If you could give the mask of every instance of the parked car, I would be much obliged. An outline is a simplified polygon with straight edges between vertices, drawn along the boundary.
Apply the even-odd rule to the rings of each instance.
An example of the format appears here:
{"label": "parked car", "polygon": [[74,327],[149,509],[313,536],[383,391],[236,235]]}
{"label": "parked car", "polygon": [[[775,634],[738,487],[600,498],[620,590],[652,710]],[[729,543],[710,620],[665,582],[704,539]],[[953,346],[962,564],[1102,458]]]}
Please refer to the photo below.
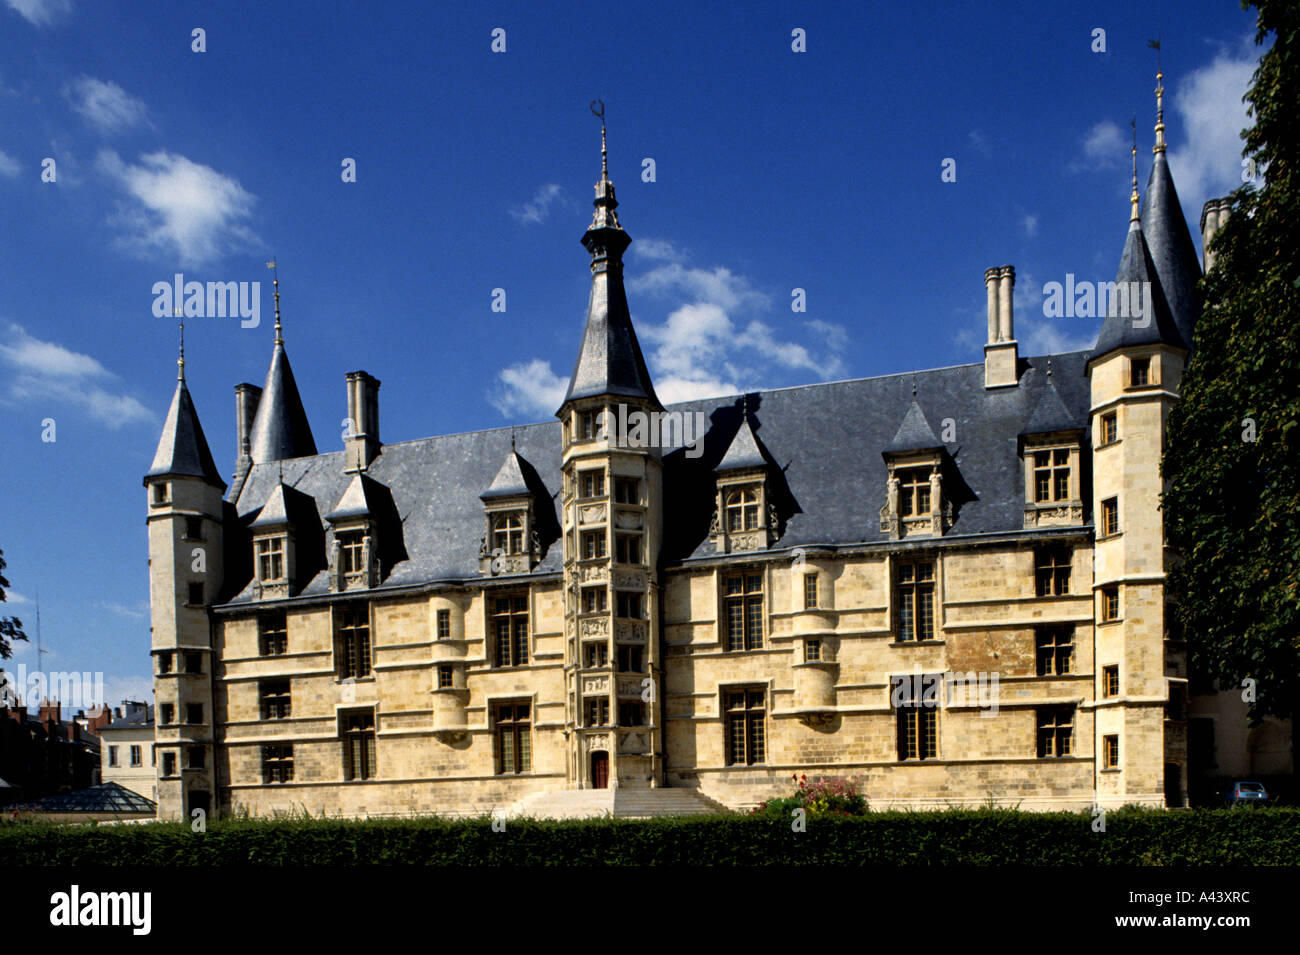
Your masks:
{"label": "parked car", "polygon": [[1239,806],[1253,806],[1268,804],[1269,798],[1264,786],[1257,782],[1239,781],[1231,785],[1225,794],[1225,805],[1231,808],[1235,808]]}

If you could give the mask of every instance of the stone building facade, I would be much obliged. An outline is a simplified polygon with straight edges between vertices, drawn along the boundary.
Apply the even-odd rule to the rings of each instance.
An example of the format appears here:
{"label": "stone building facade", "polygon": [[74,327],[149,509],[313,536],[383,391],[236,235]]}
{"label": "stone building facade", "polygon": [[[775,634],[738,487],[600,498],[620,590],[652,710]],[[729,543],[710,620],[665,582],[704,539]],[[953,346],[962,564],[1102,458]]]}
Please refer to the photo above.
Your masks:
{"label": "stone building facade", "polygon": [[277,298],[273,358],[264,386],[236,386],[237,461],[228,486],[213,461],[180,365],[178,386],[146,485],[150,548],[160,816],[181,816],[197,808],[377,815],[564,807],[747,806],[789,790],[791,774],[858,776],[871,804],[924,807],[991,803],[1042,808],[1184,804],[1188,793],[1187,657],[1166,616],[1159,463],[1165,424],[1191,344],[1200,269],[1165,158],[1161,123],[1144,207],[1136,187],[1116,285],[1149,288],[1146,312],[1133,317],[1115,299],[1093,351],[1022,357],[1014,333],[1012,266],[985,272],[989,335],[983,363],[811,386],[662,406],[628,315],[621,257],[630,243],[604,163],[584,244],[590,258],[591,298],[569,388],[554,422],[387,444],[379,440],[379,380],[360,370],[346,375],[348,435],[341,450],[318,451],[285,352]]}

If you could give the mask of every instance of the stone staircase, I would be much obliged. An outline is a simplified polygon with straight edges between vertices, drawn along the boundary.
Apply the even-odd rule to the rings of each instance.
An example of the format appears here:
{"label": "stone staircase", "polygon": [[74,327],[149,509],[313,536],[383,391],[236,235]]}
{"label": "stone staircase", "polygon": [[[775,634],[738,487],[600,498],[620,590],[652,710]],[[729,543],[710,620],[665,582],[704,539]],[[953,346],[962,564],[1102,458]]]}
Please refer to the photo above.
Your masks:
{"label": "stone staircase", "polygon": [[611,816],[617,818],[640,819],[659,817],[724,813],[729,811],[725,806],[705,796],[697,790],[683,788],[555,790],[530,795],[512,806],[505,814],[508,818],[566,819]]}

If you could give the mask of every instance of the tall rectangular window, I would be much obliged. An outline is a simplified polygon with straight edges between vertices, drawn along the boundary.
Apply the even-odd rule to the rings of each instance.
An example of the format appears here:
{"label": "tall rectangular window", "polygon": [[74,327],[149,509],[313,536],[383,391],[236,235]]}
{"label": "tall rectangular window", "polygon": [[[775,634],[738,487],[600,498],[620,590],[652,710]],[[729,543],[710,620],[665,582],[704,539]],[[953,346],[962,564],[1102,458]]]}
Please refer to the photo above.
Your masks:
{"label": "tall rectangular window", "polygon": [[762,575],[755,573],[727,575],[723,580],[724,594],[724,611],[727,629],[727,650],[759,650],[763,645],[763,622]]}
{"label": "tall rectangular window", "polygon": [[158,654],[158,666],[160,674],[166,674],[171,672],[173,660],[171,652],[163,652]]}
{"label": "tall rectangular window", "polygon": [[291,716],[291,704],[290,681],[285,679],[262,681],[259,686],[261,709],[261,716],[263,720],[285,719]]}
{"label": "tall rectangular window", "polygon": [[604,642],[588,643],[584,645],[584,665],[588,668],[594,668],[605,667],[608,662],[608,644]]}
{"label": "tall rectangular window", "polygon": [[285,576],[284,569],[284,540],[280,536],[258,540],[256,545],[259,579],[264,582],[283,580]]}
{"label": "tall rectangular window", "polygon": [[453,688],[454,680],[453,667],[450,665],[439,665],[437,669],[438,685],[438,689]]}
{"label": "tall rectangular window", "polygon": [[259,654],[263,656],[284,655],[287,651],[287,617],[284,611],[269,613],[258,615],[259,645]]}
{"label": "tall rectangular window", "polygon": [[1131,360],[1131,385],[1134,387],[1141,387],[1150,384],[1150,358],[1135,358]]}
{"label": "tall rectangular window", "polygon": [[582,536],[582,558],[589,559],[605,558],[606,554],[606,536],[604,530],[584,532]]}
{"label": "tall rectangular window", "polygon": [[528,664],[528,597],[523,594],[492,598],[492,628],[495,652],[495,666],[500,667],[522,666]]}
{"label": "tall rectangular window", "polygon": [[617,663],[619,672],[644,672],[644,665],[643,648],[639,646],[619,645],[617,649]]}
{"label": "tall rectangular window", "polygon": [[530,703],[519,703],[497,704],[494,716],[497,774],[519,774],[531,772]]}
{"label": "tall rectangular window", "polygon": [[262,746],[262,760],[263,782],[267,784],[282,783],[293,781],[293,744],[276,744]]}
{"label": "tall rectangular window", "polygon": [[1103,697],[1114,697],[1119,695],[1119,669],[1118,665],[1109,665],[1102,668],[1102,693]]}
{"label": "tall rectangular window", "polygon": [[727,765],[751,765],[765,762],[765,699],[764,690],[759,688],[726,691],[724,695],[725,719],[725,729],[727,737]]}
{"label": "tall rectangular window", "polygon": [[1060,596],[1069,594],[1072,562],[1072,552],[1064,548],[1041,548],[1036,553],[1036,592],[1038,596]]}
{"label": "tall rectangular window", "polygon": [[175,711],[174,704],[168,703],[163,703],[158,706],[159,724],[164,726],[173,724]]}
{"label": "tall rectangular window", "polygon": [[338,611],[337,622],[338,629],[337,652],[338,673],[341,679],[368,677],[371,673],[371,646],[369,612],[368,604],[342,606]]}
{"label": "tall rectangular window", "polygon": [[204,587],[202,583],[194,582],[188,583],[188,603],[193,606],[201,606],[204,602]]}
{"label": "tall rectangular window", "polygon": [[347,532],[336,535],[339,543],[339,557],[342,574],[354,574],[363,572],[363,534],[359,532]]}
{"label": "tall rectangular window", "polygon": [[584,699],[584,726],[601,726],[609,724],[609,697],[602,696]]}
{"label": "tall rectangular window", "polygon": [[917,517],[926,516],[931,513],[931,487],[928,471],[924,468],[906,468],[897,471],[899,486],[899,509],[902,517]]}
{"label": "tall rectangular window", "polygon": [[143,765],[142,756],[142,747],[139,745],[130,745],[130,765],[133,767],[139,767]]}
{"label": "tall rectangular window", "polygon": [[631,478],[616,478],[614,482],[615,498],[616,503],[631,504],[640,504],[640,480]]}
{"label": "tall rectangular window", "polygon": [[605,493],[604,482],[604,472],[597,470],[580,471],[579,478],[579,498],[586,499],[603,497]]}
{"label": "tall rectangular window", "polygon": [[1103,446],[1115,443],[1118,439],[1117,426],[1117,414],[1113,412],[1102,414],[1101,421],[1101,426],[1100,445]]}
{"label": "tall rectangular window", "polygon": [[343,742],[344,779],[349,781],[369,779],[376,777],[375,726],[374,711],[345,712],[340,716]]}
{"label": "tall rectangular window", "polygon": [[630,619],[644,619],[644,595],[638,592],[616,591],[616,615],[621,618]]}
{"label": "tall rectangular window", "polygon": [[759,496],[755,489],[742,489],[731,492],[726,499],[727,528],[729,532],[756,530],[760,527],[760,517]]}
{"label": "tall rectangular window", "polygon": [[632,564],[641,564],[641,538],[639,534],[616,534],[616,558],[619,563]]}
{"label": "tall rectangular window", "polygon": [[1103,737],[1102,769],[1114,769],[1118,768],[1119,760],[1119,740],[1118,735],[1107,735]]}
{"label": "tall rectangular window", "polygon": [[1065,675],[1071,673],[1074,645],[1073,627],[1040,627],[1036,632],[1036,654],[1037,664],[1036,671],[1038,676],[1050,676]]}
{"label": "tall rectangular window", "polygon": [[162,777],[170,777],[176,775],[176,754],[173,752],[163,752]]}
{"label": "tall rectangular window", "polygon": [[1069,500],[1069,449],[1054,449],[1033,452],[1034,470],[1035,501],[1039,503]]}
{"label": "tall rectangular window", "polygon": [[441,640],[446,639],[450,639],[451,635],[450,622],[450,611],[446,609],[441,609],[437,611],[436,618],[437,638]]}
{"label": "tall rectangular window", "polygon": [[821,639],[809,639],[804,641],[805,658],[805,662],[816,662],[821,660]]}
{"label": "tall rectangular window", "polygon": [[1119,533],[1118,508],[1117,498],[1111,498],[1102,502],[1102,532],[1105,537]]}
{"label": "tall rectangular window", "polygon": [[119,765],[118,758],[119,747],[115,745],[110,745],[108,748],[108,765],[111,767],[116,767]]}
{"label": "tall rectangular window", "polygon": [[899,760],[919,760],[934,759],[938,757],[937,736],[937,708],[913,705],[898,708],[896,715],[898,755]]}
{"label": "tall rectangular window", "polygon": [[1037,755],[1041,758],[1070,756],[1073,750],[1072,741],[1073,737],[1074,707],[1044,707],[1037,710],[1038,737],[1037,746]]}
{"label": "tall rectangular window", "polygon": [[1103,622],[1115,621],[1119,619],[1119,592],[1117,586],[1112,585],[1101,588],[1100,594],[1101,604],[1101,618]]}
{"label": "tall rectangular window", "polygon": [[607,610],[607,588],[604,586],[584,587],[581,592],[581,605],[583,613],[599,613]]}
{"label": "tall rectangular window", "polygon": [[202,519],[198,517],[185,517],[185,538],[191,540],[203,540],[202,527]]}
{"label": "tall rectangular window", "polygon": [[189,769],[197,769],[202,770],[205,766],[205,750],[203,745],[191,745],[186,748],[187,752],[187,765]]}
{"label": "tall rectangular window", "polygon": [[184,652],[184,666],[186,674],[200,674],[203,672],[202,665],[202,654],[195,652]]}
{"label": "tall rectangular window", "polygon": [[818,575],[815,573],[804,574],[804,609],[816,609],[818,606]]}
{"label": "tall rectangular window", "polygon": [[896,572],[896,596],[898,620],[898,641],[924,641],[934,639],[934,563],[927,562],[899,562]]}

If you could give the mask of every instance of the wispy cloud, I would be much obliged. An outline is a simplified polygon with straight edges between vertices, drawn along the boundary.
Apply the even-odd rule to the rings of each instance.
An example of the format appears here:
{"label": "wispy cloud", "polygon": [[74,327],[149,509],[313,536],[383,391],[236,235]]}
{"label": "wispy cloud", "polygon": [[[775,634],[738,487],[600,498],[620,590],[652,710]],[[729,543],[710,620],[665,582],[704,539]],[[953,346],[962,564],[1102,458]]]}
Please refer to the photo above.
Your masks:
{"label": "wispy cloud", "polygon": [[19,162],[14,158],[0,149],[0,175],[11,177],[15,177],[19,175],[21,168]]}
{"label": "wispy cloud", "polygon": [[1097,336],[1096,329],[1082,330],[1088,327],[1087,320],[1064,318],[1048,319],[1044,317],[1017,323],[1016,333],[1026,355],[1048,355],[1090,349],[1095,345]]}
{"label": "wispy cloud", "polygon": [[64,403],[78,408],[114,430],[133,423],[152,421],[154,416],[142,403],[121,390],[120,379],[92,356],[72,351],[56,343],[40,340],[32,336],[20,325],[10,323],[0,335],[0,363],[9,366],[8,383],[2,398],[11,403],[39,401]]}
{"label": "wispy cloud", "polygon": [[59,17],[70,12],[72,8],[70,0],[4,0],[5,5],[36,26],[48,26],[54,23]]}
{"label": "wispy cloud", "polygon": [[1169,161],[1185,212],[1194,220],[1207,199],[1229,192],[1242,184],[1242,130],[1251,125],[1242,97],[1247,91],[1261,51],[1248,36],[1233,50],[1223,51],[1208,65],[1190,73],[1177,87],[1172,100],[1176,114],[1170,126],[1171,137],[1186,142],[1181,148],[1170,150]]}
{"label": "wispy cloud", "polygon": [[969,141],[973,148],[986,157],[992,156],[992,147],[989,138],[979,129],[973,130],[969,133]]}
{"label": "wispy cloud", "polygon": [[558,202],[567,205],[562,187],[557,184],[545,184],[538,188],[531,201],[510,209],[510,213],[520,224],[539,224],[546,221],[549,217],[552,206]]}
{"label": "wispy cloud", "polygon": [[115,602],[102,602],[96,602],[96,606],[109,612],[128,619],[137,620],[145,618],[148,611],[147,605],[142,603],[139,607],[134,608]]}
{"label": "wispy cloud", "polygon": [[87,76],[82,76],[66,85],[64,95],[72,104],[74,111],[89,123],[104,133],[111,134],[145,123],[147,118],[147,111],[143,102],[127,93],[124,89],[115,83]]}
{"label": "wispy cloud", "polygon": [[497,386],[489,396],[489,400],[505,417],[522,416],[550,416],[556,411],[562,402],[567,389],[568,380],[556,374],[549,363],[540,359],[533,360],[504,368],[498,374]]}
{"label": "wispy cloud", "polygon": [[246,224],[257,200],[235,180],[189,158],[164,151],[143,155],[139,166],[126,163],[112,150],[101,151],[97,160],[98,167],[128,193],[115,220],[124,230],[118,242],[130,249],[176,253],[185,265],[210,261],[231,250],[256,246],[258,241]]}
{"label": "wispy cloud", "polygon": [[1036,236],[1038,229],[1038,216],[1034,214],[1025,214],[1022,218],[1022,224],[1027,236],[1032,237]]}
{"label": "wispy cloud", "polygon": [[[657,394],[665,404],[750,390],[775,377],[803,371],[805,380],[825,380],[843,376],[844,364],[840,357],[849,341],[847,332],[841,325],[800,316],[789,322],[768,320],[758,314],[770,309],[770,297],[744,276],[722,266],[702,267],[689,265],[680,249],[666,239],[637,242],[637,255],[661,264],[628,281],[629,290],[666,303],[669,311],[662,325],[643,321],[636,323]],[[524,413],[550,416],[562,401],[568,380],[556,374],[549,363],[536,359],[504,368],[498,375],[498,388],[488,399],[505,415]]]}
{"label": "wispy cloud", "polygon": [[1102,120],[1090,128],[1083,139],[1081,146],[1086,163],[1080,164],[1072,164],[1072,168],[1086,167],[1091,168],[1117,166],[1124,159],[1130,155],[1131,144],[1117,124],[1109,120]]}
{"label": "wispy cloud", "polygon": [[8,588],[5,592],[6,599],[5,602],[11,605],[23,605],[32,604],[32,599],[18,592]]}

